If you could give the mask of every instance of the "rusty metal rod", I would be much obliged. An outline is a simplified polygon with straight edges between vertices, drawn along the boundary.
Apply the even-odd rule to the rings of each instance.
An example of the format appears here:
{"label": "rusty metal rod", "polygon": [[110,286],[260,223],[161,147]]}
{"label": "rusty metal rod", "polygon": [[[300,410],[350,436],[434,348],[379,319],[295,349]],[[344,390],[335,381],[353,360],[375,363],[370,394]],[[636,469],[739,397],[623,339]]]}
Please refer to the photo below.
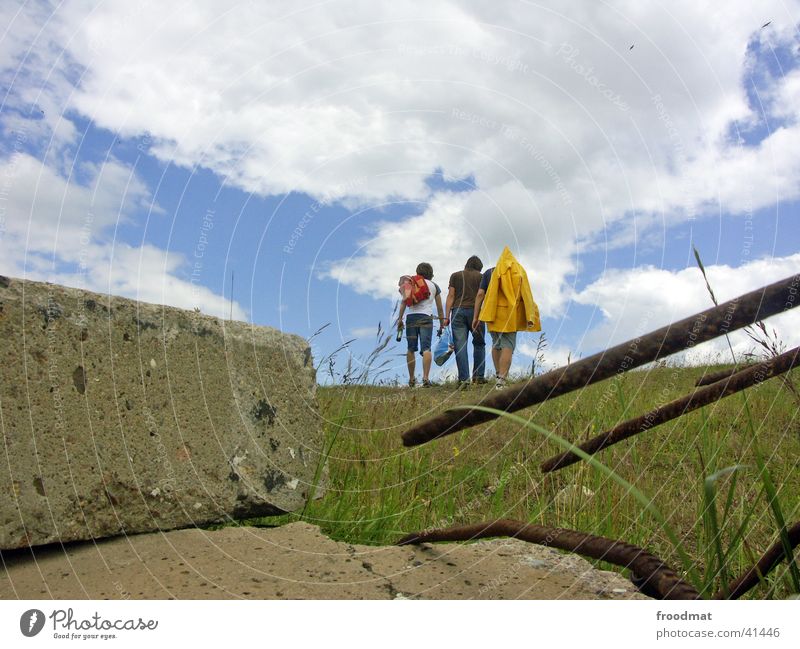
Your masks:
{"label": "rusty metal rod", "polygon": [[[786,558],[781,540],[779,538],[765,553],[756,564],[738,578],[729,584],[728,589],[729,595],[727,599],[737,599],[757,585],[760,581],[759,577],[763,578],[777,565]],[[789,542],[793,550],[800,544],[800,522],[796,522],[788,531]],[[726,599],[724,591],[720,590],[714,595],[714,599]]]}
{"label": "rusty metal rod", "polygon": [[562,549],[629,569],[634,573],[642,584],[641,588],[661,599],[699,599],[700,595],[694,587],[680,578],[677,573],[655,555],[634,545],[615,540],[566,529],[536,525],[508,519],[499,519],[493,521],[414,533],[404,537],[396,544],[401,545],[443,541],[463,541],[491,537],[512,537],[536,544]]}
{"label": "rusty metal rod", "polygon": [[[577,447],[589,454],[594,454],[608,447],[675,418],[738,392],[768,379],[786,372],[800,364],[800,346],[769,360],[746,368],[724,379],[702,388],[697,389],[691,394],[654,409],[644,415],[623,422],[611,429],[594,437]],[[541,465],[541,471],[545,473],[564,468],[580,461],[582,457],[568,451],[547,459]]]}
{"label": "rusty metal rod", "polygon": [[737,373],[743,369],[745,369],[737,365],[736,367],[702,375],[695,383],[695,387],[699,387],[706,386],[729,377]]}
{"label": "rusty metal rod", "polygon": [[[800,300],[800,275],[795,275],[695,315],[566,366],[532,379],[520,386],[513,386],[495,393],[483,400],[482,405],[509,412],[513,412],[583,387],[659,359],[795,307]],[[409,429],[402,434],[404,446],[415,446],[493,419],[498,415],[474,410],[448,410]]]}

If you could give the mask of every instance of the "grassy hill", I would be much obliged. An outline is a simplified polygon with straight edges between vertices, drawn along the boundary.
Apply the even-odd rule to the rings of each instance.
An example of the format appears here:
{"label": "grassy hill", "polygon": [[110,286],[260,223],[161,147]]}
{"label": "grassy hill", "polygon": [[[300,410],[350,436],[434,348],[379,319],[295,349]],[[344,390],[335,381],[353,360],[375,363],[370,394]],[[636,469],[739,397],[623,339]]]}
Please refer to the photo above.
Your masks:
{"label": "grassy hill", "polygon": [[[317,523],[334,538],[362,543],[391,544],[408,532],[501,517],[575,529],[643,545],[680,570],[680,560],[662,528],[620,485],[583,463],[544,476],[538,465],[560,449],[535,432],[502,419],[409,450],[402,446],[399,435],[412,424],[457,404],[476,403],[491,391],[491,384],[460,392],[447,385],[425,389],[367,386],[323,387],[318,392],[326,429],[330,486],[326,496],[309,504],[305,512],[284,517]],[[728,466],[744,465],[738,472],[719,477],[717,505],[723,550],[727,552],[736,529],[744,525],[743,538],[734,544],[725,560],[727,572],[737,574],[750,565],[777,537],[777,528],[757,466],[756,448],[760,449],[777,490],[777,500],[788,524],[800,519],[800,419],[797,400],[777,377],[763,384],[679,418],[597,454],[597,458],[650,497],[681,539],[695,567],[708,583],[717,585],[714,548],[703,479]],[[576,443],[692,390],[696,379],[709,368],[660,367],[626,374],[518,413]],[[769,584],[759,588],[756,597],[783,596],[794,590],[784,563]],[[275,519],[264,519],[263,524],[275,524]],[[789,377],[800,378],[796,370]]]}

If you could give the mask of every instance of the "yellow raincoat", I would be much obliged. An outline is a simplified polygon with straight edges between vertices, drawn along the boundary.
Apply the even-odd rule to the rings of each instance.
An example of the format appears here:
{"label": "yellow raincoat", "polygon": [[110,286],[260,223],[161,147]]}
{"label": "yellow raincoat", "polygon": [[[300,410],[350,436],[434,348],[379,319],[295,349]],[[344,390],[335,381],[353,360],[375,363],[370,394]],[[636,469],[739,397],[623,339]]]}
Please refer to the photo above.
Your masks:
{"label": "yellow raincoat", "polygon": [[484,299],[479,317],[480,320],[486,322],[489,330],[496,332],[540,331],[541,327],[538,307],[533,299],[526,271],[513,256],[508,247],[505,247],[494,269]]}

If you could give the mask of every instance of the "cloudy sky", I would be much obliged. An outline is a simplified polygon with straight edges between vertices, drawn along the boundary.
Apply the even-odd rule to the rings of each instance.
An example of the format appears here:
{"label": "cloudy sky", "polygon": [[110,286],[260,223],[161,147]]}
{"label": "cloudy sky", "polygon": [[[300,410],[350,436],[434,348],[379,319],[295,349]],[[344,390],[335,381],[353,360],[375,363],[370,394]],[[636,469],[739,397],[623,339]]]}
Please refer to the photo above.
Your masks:
{"label": "cloudy sky", "polygon": [[[233,317],[307,335],[331,323],[314,341],[318,359],[352,338],[356,356],[370,351],[377,326],[391,323],[398,276],[429,260],[442,287],[473,253],[490,266],[507,244],[526,267],[543,316],[548,364],[582,356],[712,305],[691,251],[698,247],[717,296],[724,300],[798,271],[800,264],[800,46],[798,1],[730,2],[723,12],[712,2],[415,2],[203,2],[136,2],[1,3],[0,58],[3,94],[0,106],[0,273],[60,283],[228,316],[233,273]],[[787,314],[769,321],[785,344],[800,345],[800,315]],[[403,374],[402,345],[391,346],[388,376]],[[537,337],[525,334],[516,366],[528,366]],[[733,340],[739,354],[752,347],[741,335]],[[719,345],[697,350],[696,359],[712,355]]]}

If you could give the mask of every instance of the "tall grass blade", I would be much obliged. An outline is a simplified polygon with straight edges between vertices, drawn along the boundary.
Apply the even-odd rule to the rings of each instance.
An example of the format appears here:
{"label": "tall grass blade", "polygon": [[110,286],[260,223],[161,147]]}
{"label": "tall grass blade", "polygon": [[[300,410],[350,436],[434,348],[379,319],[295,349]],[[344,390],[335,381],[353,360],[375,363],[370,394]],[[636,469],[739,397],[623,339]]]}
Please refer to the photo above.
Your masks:
{"label": "tall grass blade", "polygon": [[693,252],[699,268],[702,274],[706,284],[707,289],[714,304],[718,306],[719,304],[712,288],[708,280],[705,268],[701,259],[699,252],[695,246],[693,246]]}
{"label": "tall grass blade", "polygon": [[339,414],[333,424],[333,430],[330,442],[327,446],[323,442],[323,448],[316,466],[313,480],[309,490],[309,494],[300,516],[300,520],[304,519],[308,507],[313,501],[326,463],[338,436],[343,427],[345,422],[352,417],[352,401],[348,399],[341,406]]}
{"label": "tall grass blade", "polygon": [[720,577],[724,594],[728,597],[727,585],[730,581],[730,575],[726,562],[726,555],[722,547],[721,530],[725,527],[731,491],[729,489],[729,498],[723,511],[723,521],[721,526],[719,523],[716,500],[717,496],[716,484],[719,479],[731,474],[735,476],[736,472],[744,468],[744,465],[736,465],[722,469],[707,477],[704,481],[704,498],[705,504],[704,519],[709,524],[706,533],[706,538],[711,537],[714,549],[715,569],[708,571],[705,586],[712,593],[716,577]]}
{"label": "tall grass blade", "polygon": [[778,497],[777,490],[765,462],[758,441],[754,442],[757,463],[761,478],[772,513],[778,527],[779,533],[793,588],[796,593],[800,593],[800,571],[795,561],[792,546],[789,540],[785,518]]}

